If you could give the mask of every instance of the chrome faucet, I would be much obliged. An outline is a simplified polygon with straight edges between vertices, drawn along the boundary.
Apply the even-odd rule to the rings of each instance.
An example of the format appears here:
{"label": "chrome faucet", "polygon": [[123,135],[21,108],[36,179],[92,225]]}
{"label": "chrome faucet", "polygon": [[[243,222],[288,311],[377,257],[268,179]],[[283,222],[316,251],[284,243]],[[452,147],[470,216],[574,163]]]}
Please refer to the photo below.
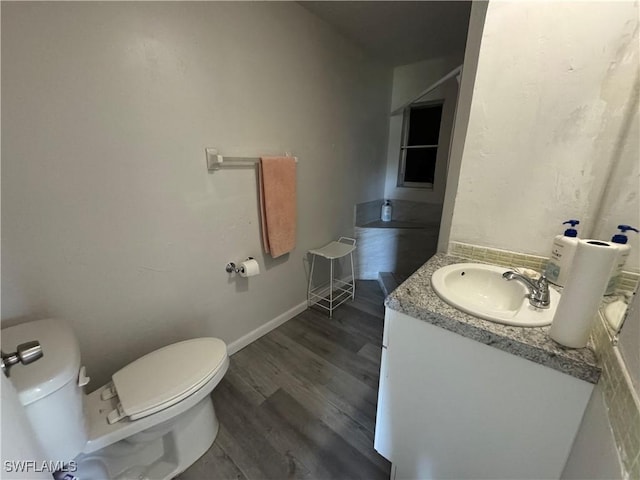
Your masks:
{"label": "chrome faucet", "polygon": [[524,284],[528,288],[529,292],[527,296],[531,305],[535,307],[544,309],[549,308],[550,302],[550,298],[548,282],[544,273],[539,277],[537,281],[532,280],[527,277],[512,271],[506,271],[502,276],[507,280],[517,280]]}

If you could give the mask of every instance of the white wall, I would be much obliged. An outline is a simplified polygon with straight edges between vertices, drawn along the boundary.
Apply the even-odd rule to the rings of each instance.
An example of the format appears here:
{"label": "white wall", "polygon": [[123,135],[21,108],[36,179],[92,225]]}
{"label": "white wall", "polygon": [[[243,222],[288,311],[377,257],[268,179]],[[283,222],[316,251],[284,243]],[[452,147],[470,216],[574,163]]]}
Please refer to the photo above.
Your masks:
{"label": "white wall", "polygon": [[[638,2],[490,2],[485,21],[449,239],[534,254],[548,255],[553,237],[562,231],[561,222],[570,218],[580,218],[582,236],[609,239],[617,223],[635,223],[639,222],[637,95],[638,36]],[[626,268],[639,271],[640,240],[636,234],[629,240],[633,250]]]}
{"label": "white wall", "polygon": [[[614,232],[618,232],[617,226],[621,224],[629,224],[640,230],[640,144],[639,99],[640,77],[636,77],[635,86],[629,94],[628,100],[622,110],[623,122],[619,132],[612,132],[612,141],[615,142],[611,168],[604,189],[601,194],[601,200],[595,217],[597,221],[593,228],[592,237],[609,240]],[[640,272],[640,234],[628,231],[629,243],[632,247],[632,253],[628,259],[624,269]],[[637,71],[640,60],[637,47],[638,37],[636,32],[636,47],[629,49],[626,53],[630,57],[629,61],[634,62]],[[613,85],[607,87],[607,96],[617,96]],[[620,76],[627,72],[623,70],[616,70],[616,74]]]}
{"label": "white wall", "polygon": [[457,192],[465,140],[468,128],[475,81],[486,13],[488,6],[488,1],[474,1],[471,8],[462,73],[460,80],[459,91],[454,125],[452,133],[445,191],[438,242],[438,252],[448,252],[454,206]]}
{"label": "white wall", "polygon": [[[352,234],[353,204],[382,197],[391,79],[391,73],[294,2],[80,3],[2,3],[2,317],[6,320],[55,316],[70,318],[79,335],[84,359],[97,387],[111,372],[142,354],[167,343],[194,336],[211,335],[231,342],[306,300],[305,252],[343,234]],[[298,246],[289,256],[270,261],[261,252],[254,170],[229,170],[208,174],[205,167],[204,147],[216,147],[225,155],[254,156],[290,152],[298,156]],[[262,265],[262,275],[249,279],[228,279],[224,265],[254,254]]]}
{"label": "white wall", "polygon": [[[400,107],[462,63],[463,54],[427,60],[394,68],[393,76],[393,86],[390,112]],[[387,153],[387,162],[384,197],[388,198],[433,203],[443,203],[445,182],[437,182],[432,189],[397,187],[402,133],[403,114],[399,114],[389,117],[389,139]],[[444,100],[437,161],[436,179],[445,178],[451,131],[454,120],[458,87],[455,77],[420,100],[425,101]]]}

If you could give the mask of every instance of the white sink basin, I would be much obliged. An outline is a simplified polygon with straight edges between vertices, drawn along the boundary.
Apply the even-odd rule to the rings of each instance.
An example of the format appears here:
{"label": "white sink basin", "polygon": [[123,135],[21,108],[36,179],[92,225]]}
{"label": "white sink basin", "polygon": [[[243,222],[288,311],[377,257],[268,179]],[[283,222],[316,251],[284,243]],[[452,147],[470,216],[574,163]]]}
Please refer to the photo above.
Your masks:
{"label": "white sink basin", "polygon": [[539,327],[551,324],[561,295],[555,289],[550,289],[550,307],[546,309],[541,309],[531,306],[527,297],[528,291],[524,284],[516,280],[506,280],[501,275],[510,269],[496,266],[472,263],[462,263],[443,267],[434,272],[431,278],[431,284],[436,294],[446,302],[458,309],[475,316],[498,323],[523,327]]}

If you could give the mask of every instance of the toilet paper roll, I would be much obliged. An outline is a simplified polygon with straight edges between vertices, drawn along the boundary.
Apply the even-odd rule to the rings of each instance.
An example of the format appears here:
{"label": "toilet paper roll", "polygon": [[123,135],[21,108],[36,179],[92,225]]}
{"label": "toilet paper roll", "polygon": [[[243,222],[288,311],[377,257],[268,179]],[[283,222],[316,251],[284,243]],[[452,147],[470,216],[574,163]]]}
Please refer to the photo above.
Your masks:
{"label": "toilet paper roll", "polygon": [[570,348],[581,348],[586,346],[593,321],[606,288],[617,258],[618,250],[614,244],[597,240],[579,240],[569,276],[559,302],[549,333],[550,337],[557,342]]}
{"label": "toilet paper roll", "polygon": [[257,275],[260,273],[259,263],[254,259],[248,259],[240,264],[239,268],[240,272],[240,276],[245,277],[249,277]]}

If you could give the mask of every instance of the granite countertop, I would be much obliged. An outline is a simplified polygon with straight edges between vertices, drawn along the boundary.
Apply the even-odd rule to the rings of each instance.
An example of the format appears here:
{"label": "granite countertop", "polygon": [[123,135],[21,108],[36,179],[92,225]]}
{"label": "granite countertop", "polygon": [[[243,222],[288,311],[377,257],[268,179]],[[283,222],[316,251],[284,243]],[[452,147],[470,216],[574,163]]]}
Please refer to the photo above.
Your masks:
{"label": "granite countertop", "polygon": [[415,229],[426,228],[438,225],[439,218],[437,222],[415,222],[409,221],[393,220],[386,222],[380,220],[376,220],[366,223],[362,225],[357,225],[358,228],[394,228],[411,229]]}
{"label": "granite countertop", "polygon": [[439,253],[434,256],[385,299],[386,307],[432,324],[482,343],[516,355],[591,383],[597,383],[601,372],[591,345],[581,349],[572,349],[563,347],[549,338],[548,333],[550,327],[516,327],[496,323],[467,314],[451,306],[439,298],[430,285],[431,273],[444,266],[457,263],[464,263],[470,261]]}

